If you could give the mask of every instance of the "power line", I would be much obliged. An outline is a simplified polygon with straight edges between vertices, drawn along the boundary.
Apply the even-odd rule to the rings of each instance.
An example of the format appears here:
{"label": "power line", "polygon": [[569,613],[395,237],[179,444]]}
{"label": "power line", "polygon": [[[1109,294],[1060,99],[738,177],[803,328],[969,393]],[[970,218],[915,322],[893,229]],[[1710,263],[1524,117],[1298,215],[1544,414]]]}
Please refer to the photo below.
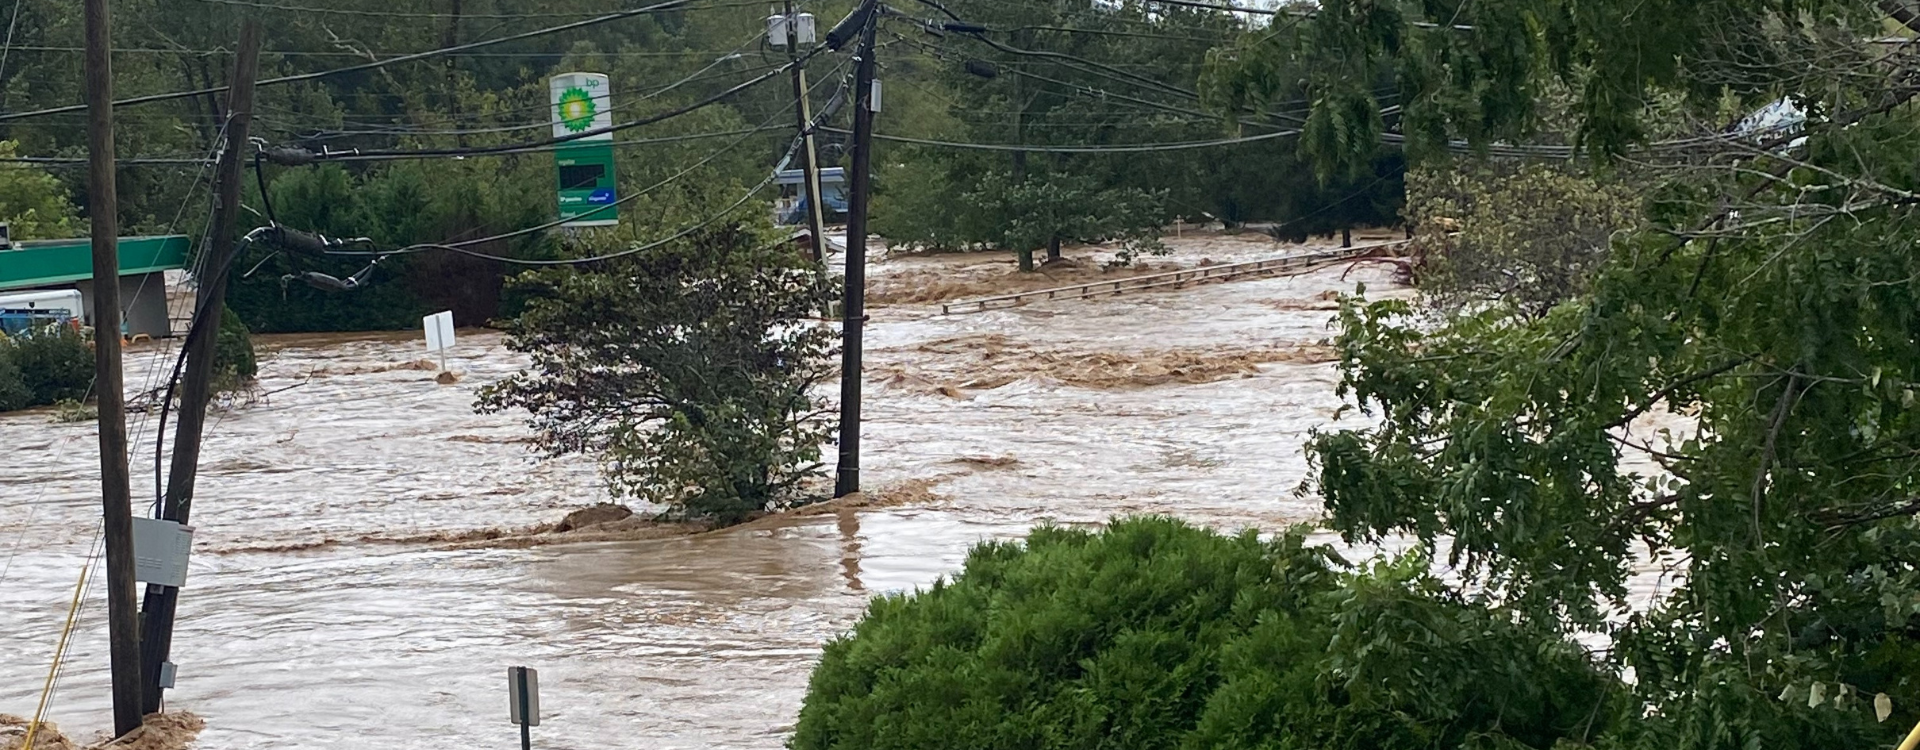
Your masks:
{"label": "power line", "polygon": [[[724,131],[612,141],[614,148],[624,148],[682,142],[787,130],[780,126],[763,126]],[[116,164],[124,166],[198,166],[213,163],[214,159],[203,157],[157,157],[118,159]],[[17,157],[0,157],[0,164],[15,163],[54,167],[84,166],[87,162],[86,157]],[[383,156],[362,155],[344,152],[332,161],[390,161],[429,157],[410,154]],[[559,151],[560,145],[544,145],[521,148],[484,155],[502,155]]]}
{"label": "power line", "polygon": [[[1271,140],[1299,135],[1299,130],[1287,130],[1251,136],[1200,141],[1092,146],[1062,146],[1019,144],[987,144],[945,141],[876,134],[876,139],[920,145],[975,150],[1073,154],[1136,153],[1186,150],[1227,146]],[[844,134],[850,131],[836,128],[822,128],[831,132]]]}
{"label": "power line", "polygon": [[[390,252],[364,251],[324,251],[331,255],[373,256],[375,264],[383,257],[398,254],[409,254],[430,250],[449,251],[480,258],[521,265],[538,266],[572,265],[607,260],[636,254],[684,237],[738,208],[778,177],[778,168],[733,205],[701,222],[663,240],[624,251],[590,258],[543,261],[498,256],[466,249],[473,246],[527,236],[562,226],[579,218],[561,219],[502,234],[450,243],[425,243],[413,245]],[[598,210],[604,210],[628,203],[680,179],[747,140],[744,136],[700,161],[634,194],[622,198]],[[816,115],[808,130],[818,128],[819,124],[834,115],[834,108],[830,105]],[[786,157],[790,159],[804,141],[804,135],[796,135],[787,151]],[[786,116],[783,110],[761,123],[755,131],[767,129],[774,121]],[[843,96],[850,85],[843,79],[833,99]]]}
{"label": "power line", "polygon": [[[434,58],[462,51],[544,36],[668,10],[690,8],[693,0],[667,0],[662,2],[636,9],[608,14],[589,19],[501,37],[328,70],[261,80],[256,85],[264,86],[317,80],[337,75],[381,68],[395,64]],[[115,108],[227,92],[227,85],[201,89],[135,97],[112,102]],[[60,113],[85,111],[86,107],[82,104],[15,113],[0,114],[0,122]],[[744,0],[716,5],[699,6],[700,10],[756,6],[759,0]]]}
{"label": "power line", "polygon": [[4,43],[4,47],[0,47],[0,89],[7,89],[5,73],[6,63],[13,48],[13,40],[23,5],[24,0],[15,0],[13,9],[7,29]]}
{"label": "power line", "polygon": [[[348,51],[281,50],[262,50],[261,54],[284,57],[339,57],[360,58],[387,55],[398,56],[412,53],[385,51],[360,52]],[[110,50],[113,54],[144,54],[217,55],[232,54],[231,50],[220,48],[205,49],[144,47],[117,47]],[[597,56],[646,58],[693,57],[714,54],[718,51],[696,50],[674,51],[599,51],[592,53]],[[459,57],[538,58],[566,56],[566,52],[451,52],[446,56]],[[83,53],[84,47],[69,46],[17,45],[12,48],[18,51]]]}
{"label": "power line", "polygon": [[[764,36],[762,32],[756,32],[730,51],[722,53],[707,65],[687,76],[656,90],[608,107],[608,113],[631,107],[669,93],[689,83],[734,75],[744,72],[764,71],[778,66],[770,64],[709,76],[702,75],[728,61],[743,58],[742,52]],[[486,128],[433,130],[396,127],[361,131],[337,131],[308,136],[307,140],[325,140],[356,135],[473,135],[491,133],[513,132],[552,127],[548,120],[534,123]],[[542,104],[506,110],[512,112],[537,109],[544,110],[552,105]]]}
{"label": "power line", "polygon": [[[784,130],[784,127],[764,126],[709,133],[698,133],[654,138],[613,141],[613,145],[618,148],[690,141],[739,135],[747,135]],[[396,153],[392,154],[360,154],[344,153],[327,161],[390,161],[427,158],[441,158],[441,154]],[[508,150],[471,154],[475,156],[501,156],[514,154],[552,152],[562,149],[564,144],[548,144],[515,148]]]}
{"label": "power line", "polygon": [[734,95],[770,80],[826,50],[822,45],[791,62],[691,104],[627,122],[522,144],[510,144],[481,147],[342,152],[338,155],[330,154],[313,154],[312,158],[331,161],[365,160],[372,158],[395,158],[437,156],[466,156],[508,153],[578,141],[592,137],[665,121],[715,104]]}
{"label": "power line", "polygon": [[457,15],[449,13],[392,11],[374,11],[354,9],[317,7],[258,2],[250,0],[196,0],[203,3],[291,12],[355,16],[433,19],[456,18],[522,20],[545,18],[570,18],[598,16],[602,11],[528,13],[464,13]]}
{"label": "power line", "polygon": [[1193,8],[1268,16],[1291,15],[1305,15],[1305,13],[1296,13],[1288,11],[1247,7],[1203,2],[1198,2],[1194,0],[1144,0],[1144,2]]}

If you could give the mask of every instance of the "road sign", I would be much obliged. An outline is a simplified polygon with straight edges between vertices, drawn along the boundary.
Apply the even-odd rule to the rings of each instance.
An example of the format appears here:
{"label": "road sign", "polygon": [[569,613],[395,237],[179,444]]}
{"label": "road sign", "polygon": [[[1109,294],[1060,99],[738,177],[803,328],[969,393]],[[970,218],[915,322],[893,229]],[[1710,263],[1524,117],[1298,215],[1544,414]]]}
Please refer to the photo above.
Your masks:
{"label": "road sign", "polygon": [[540,725],[537,670],[526,667],[510,667],[508,671],[510,706],[510,721],[520,726],[523,750],[530,750],[530,727]]}
{"label": "road sign", "polygon": [[606,75],[594,73],[565,73],[550,78],[550,92],[552,131],[555,138],[574,138],[562,143],[555,153],[557,179],[557,203],[560,217],[568,228],[618,225],[617,194],[614,166],[613,132],[601,132],[613,125],[610,81]]}
{"label": "road sign", "polygon": [[455,339],[452,311],[444,311],[435,314],[423,317],[423,322],[428,352],[441,353],[454,347]]}

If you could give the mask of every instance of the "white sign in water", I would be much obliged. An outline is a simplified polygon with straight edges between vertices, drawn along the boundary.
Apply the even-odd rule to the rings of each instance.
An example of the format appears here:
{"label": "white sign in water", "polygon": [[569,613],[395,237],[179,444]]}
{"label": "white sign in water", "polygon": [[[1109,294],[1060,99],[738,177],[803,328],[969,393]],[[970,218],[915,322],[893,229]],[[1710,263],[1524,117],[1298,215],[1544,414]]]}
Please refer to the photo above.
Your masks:
{"label": "white sign in water", "polygon": [[455,341],[453,318],[450,310],[423,317],[423,322],[428,352],[443,353],[447,350],[453,348]]}

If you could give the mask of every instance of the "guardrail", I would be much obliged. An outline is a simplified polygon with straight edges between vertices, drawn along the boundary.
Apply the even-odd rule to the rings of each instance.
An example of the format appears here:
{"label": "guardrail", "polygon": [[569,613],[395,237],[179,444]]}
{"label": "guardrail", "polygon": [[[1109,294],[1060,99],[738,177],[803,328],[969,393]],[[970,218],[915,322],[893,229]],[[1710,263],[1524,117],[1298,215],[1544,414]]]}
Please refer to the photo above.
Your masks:
{"label": "guardrail", "polygon": [[1015,307],[1035,301],[1063,299],[1083,299],[1201,283],[1232,280],[1261,274],[1308,270],[1324,264],[1361,257],[1376,249],[1408,244],[1407,239],[1374,244],[1303,253],[1261,260],[1201,267],[1179,271],[1145,275],[945,303],[941,305],[943,314],[970,313]]}

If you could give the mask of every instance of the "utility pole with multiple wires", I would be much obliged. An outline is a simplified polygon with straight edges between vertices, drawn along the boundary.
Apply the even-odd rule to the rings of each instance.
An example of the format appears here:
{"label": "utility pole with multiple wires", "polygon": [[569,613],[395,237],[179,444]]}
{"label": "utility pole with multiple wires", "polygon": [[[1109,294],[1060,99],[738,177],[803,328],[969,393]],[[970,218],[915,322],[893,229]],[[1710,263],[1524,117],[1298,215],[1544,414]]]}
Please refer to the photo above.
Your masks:
{"label": "utility pole with multiple wires", "polygon": [[865,263],[875,105],[875,32],[879,17],[877,0],[869,0],[847,20],[859,24],[860,42],[855,54],[856,69],[854,91],[855,103],[845,266],[839,445],[835,497],[860,492],[860,445],[865,284]]}
{"label": "utility pole with multiple wires", "polygon": [[[227,105],[224,141],[216,173],[217,199],[210,241],[199,267],[196,309],[184,345],[187,366],[181,389],[180,412],[166,491],[158,517],[184,525],[189,521],[208,404],[215,375],[216,343],[225,308],[226,285],[236,249],[235,231],[240,212],[243,154],[248,145],[262,34],[259,20],[250,16],[243,21]],[[149,583],[141,612],[142,709],[149,714],[161,708],[163,667],[168,664],[179,590],[175,587]]]}
{"label": "utility pole with multiple wires", "polygon": [[825,262],[825,217],[816,144],[805,69],[801,59],[800,44],[814,44],[813,29],[809,22],[803,30],[800,16],[795,13],[793,0],[786,0],[784,10],[787,49],[792,67],[792,75],[799,133],[802,140],[801,150],[805,199],[808,205],[808,228],[812,237],[812,252],[815,262]]}
{"label": "utility pole with multiple wires", "polygon": [[84,0],[85,68],[89,150],[88,210],[91,230],[95,366],[94,392],[97,398],[104,542],[108,581],[107,594],[111,676],[115,737],[123,736],[142,726],[138,616],[135,606],[135,579],[130,478],[122,365],[120,289],[112,81],[110,58],[111,26],[107,0]]}

